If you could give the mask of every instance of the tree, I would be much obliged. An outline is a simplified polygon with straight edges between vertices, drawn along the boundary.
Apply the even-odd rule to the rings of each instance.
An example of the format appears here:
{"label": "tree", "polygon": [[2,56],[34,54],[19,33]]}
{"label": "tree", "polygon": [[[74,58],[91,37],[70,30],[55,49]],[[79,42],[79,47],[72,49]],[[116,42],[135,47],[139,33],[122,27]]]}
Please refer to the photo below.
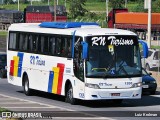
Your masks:
{"label": "tree", "polygon": [[156,0],[155,2],[152,2],[152,12],[160,12],[160,6],[159,8],[160,4],[160,0]]}
{"label": "tree", "polygon": [[71,18],[75,18],[79,16],[84,16],[87,11],[84,7],[85,5],[86,0],[68,0],[69,6],[69,13]]}
{"label": "tree", "polygon": [[109,3],[110,7],[113,8],[124,8],[125,0],[110,0]]}

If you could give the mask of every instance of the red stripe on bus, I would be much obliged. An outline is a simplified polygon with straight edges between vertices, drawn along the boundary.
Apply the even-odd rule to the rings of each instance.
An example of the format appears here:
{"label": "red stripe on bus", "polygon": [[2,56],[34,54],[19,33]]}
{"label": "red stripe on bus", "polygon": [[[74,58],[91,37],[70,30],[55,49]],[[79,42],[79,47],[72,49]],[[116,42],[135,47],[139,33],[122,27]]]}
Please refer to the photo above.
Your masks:
{"label": "red stripe on bus", "polygon": [[63,81],[63,77],[64,69],[65,65],[60,63],[58,63],[57,66],[58,67],[60,68],[59,74],[58,81],[57,94],[61,95],[62,85]]}
{"label": "red stripe on bus", "polygon": [[14,60],[11,60],[10,63],[10,75],[13,76],[14,74]]}

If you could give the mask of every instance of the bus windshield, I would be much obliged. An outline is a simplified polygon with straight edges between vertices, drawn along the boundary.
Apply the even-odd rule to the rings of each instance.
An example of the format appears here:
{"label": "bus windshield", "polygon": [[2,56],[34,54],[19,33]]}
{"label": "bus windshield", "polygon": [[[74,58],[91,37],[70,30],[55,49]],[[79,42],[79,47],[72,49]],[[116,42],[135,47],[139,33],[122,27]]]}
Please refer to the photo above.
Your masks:
{"label": "bus windshield", "polygon": [[137,77],[141,76],[142,72],[141,67],[140,54],[139,49],[138,40],[136,36],[121,36],[118,35],[114,36],[92,36],[86,37],[86,43],[87,41],[89,47],[88,52],[88,58],[86,61],[86,77],[98,77],[102,78],[117,77]]}

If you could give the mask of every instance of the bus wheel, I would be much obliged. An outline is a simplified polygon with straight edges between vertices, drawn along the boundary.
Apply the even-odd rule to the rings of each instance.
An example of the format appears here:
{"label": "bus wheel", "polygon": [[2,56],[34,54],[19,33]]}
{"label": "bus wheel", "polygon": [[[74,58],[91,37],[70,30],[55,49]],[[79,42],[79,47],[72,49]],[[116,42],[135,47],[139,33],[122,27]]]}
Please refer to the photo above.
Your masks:
{"label": "bus wheel", "polygon": [[77,100],[74,98],[73,97],[73,89],[71,85],[70,84],[66,92],[65,98],[65,102],[67,102],[73,105],[75,105]]}
{"label": "bus wheel", "polygon": [[0,78],[4,78],[5,77],[5,73],[3,69],[0,69]]}
{"label": "bus wheel", "polygon": [[24,87],[24,92],[27,96],[31,95],[31,89],[29,87],[29,80],[27,75],[25,75],[24,78],[24,82],[23,89]]}

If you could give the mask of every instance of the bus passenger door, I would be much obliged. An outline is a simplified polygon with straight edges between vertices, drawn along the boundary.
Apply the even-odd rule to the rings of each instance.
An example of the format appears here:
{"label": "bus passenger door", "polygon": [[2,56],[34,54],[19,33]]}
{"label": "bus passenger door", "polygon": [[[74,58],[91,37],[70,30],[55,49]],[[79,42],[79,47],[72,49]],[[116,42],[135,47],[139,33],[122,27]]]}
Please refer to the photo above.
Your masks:
{"label": "bus passenger door", "polygon": [[74,49],[75,54],[74,52],[74,74],[76,78],[75,83],[75,92],[76,90],[75,94],[76,93],[75,97],[82,98],[84,97],[84,60],[82,58],[82,48],[81,44],[82,38],[78,37],[76,37]]}

